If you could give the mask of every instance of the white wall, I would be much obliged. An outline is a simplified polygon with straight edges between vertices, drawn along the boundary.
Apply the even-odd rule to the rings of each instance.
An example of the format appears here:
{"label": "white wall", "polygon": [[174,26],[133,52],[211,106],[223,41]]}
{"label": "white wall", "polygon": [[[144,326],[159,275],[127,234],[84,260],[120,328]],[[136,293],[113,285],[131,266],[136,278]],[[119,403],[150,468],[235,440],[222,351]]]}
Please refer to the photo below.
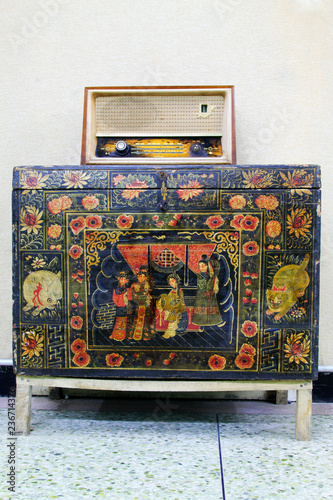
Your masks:
{"label": "white wall", "polygon": [[97,1],[85,0],[0,0],[2,26],[0,43],[1,71],[1,183],[0,212],[3,218],[0,263],[2,290],[0,305],[1,328],[0,335],[0,358],[11,358],[11,184],[12,168],[17,165],[79,164],[84,86],[158,85],[205,85],[234,84],[236,91],[236,125],[238,163],[316,163],[322,166],[323,188],[320,365],[333,365],[333,308],[331,302],[333,267],[330,251],[333,245],[331,214],[333,207],[333,130],[332,123],[333,65],[333,40],[332,36],[333,4],[332,0],[101,0]]}

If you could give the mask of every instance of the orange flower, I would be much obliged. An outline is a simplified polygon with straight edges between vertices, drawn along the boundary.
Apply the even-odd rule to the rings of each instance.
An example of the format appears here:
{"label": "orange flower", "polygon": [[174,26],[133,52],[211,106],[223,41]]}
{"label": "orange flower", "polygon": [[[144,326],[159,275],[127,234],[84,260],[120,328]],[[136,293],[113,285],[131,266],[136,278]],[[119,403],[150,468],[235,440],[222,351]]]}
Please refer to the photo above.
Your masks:
{"label": "orange flower", "polygon": [[48,209],[50,213],[55,215],[61,212],[62,208],[62,202],[60,198],[56,198],[48,202]]}
{"label": "orange flower", "polygon": [[254,358],[248,354],[244,353],[242,353],[237,356],[235,360],[235,364],[238,368],[243,369],[247,369],[252,367],[254,363]]}
{"label": "orange flower", "polygon": [[91,215],[86,218],[86,225],[88,228],[95,229],[100,228],[102,225],[102,218],[98,215]]}
{"label": "orange flower", "polygon": [[99,200],[96,196],[92,195],[87,195],[82,199],[82,203],[83,207],[87,210],[91,210],[95,208],[100,204]]}
{"label": "orange flower", "polygon": [[136,179],[135,181],[130,184],[126,185],[126,190],[123,190],[121,194],[122,197],[128,200],[132,200],[134,198],[138,198],[140,193],[144,192],[149,186],[148,186],[147,182]]}
{"label": "orange flower", "polygon": [[223,357],[219,355],[215,354],[216,355],[212,355],[208,360],[208,363],[209,367],[213,370],[222,370],[225,368],[226,362],[226,358]]}
{"label": "orange flower", "polygon": [[239,215],[235,215],[233,219],[230,223],[230,226],[234,228],[235,229],[241,229],[240,221],[245,217],[241,214],[237,214]]}
{"label": "orange flower", "polygon": [[259,207],[257,208],[263,208],[267,210],[274,210],[278,207],[279,203],[278,199],[275,196],[271,195],[261,195],[255,200],[255,204]]}
{"label": "orange flower", "polygon": [[121,355],[114,353],[112,353],[106,356],[106,364],[111,367],[120,367],[124,359]]}
{"label": "orange flower", "polygon": [[80,233],[85,227],[85,220],[84,218],[80,216],[75,219],[71,220],[70,224],[69,225],[74,235],[76,235]]}
{"label": "orange flower", "polygon": [[311,228],[312,224],[312,216],[307,212],[305,208],[298,208],[291,210],[291,214],[287,216],[287,228],[290,235],[294,235],[298,238],[302,237],[306,237]]}
{"label": "orange flower", "polygon": [[275,220],[270,220],[266,225],[266,229],[265,227],[266,233],[269,237],[274,238],[280,235],[281,231],[281,226],[280,222]]}
{"label": "orange flower", "polygon": [[252,337],[256,335],[257,331],[257,323],[253,321],[254,322],[252,322],[248,320],[244,322],[242,326],[241,331],[246,337]]}
{"label": "orange flower", "polygon": [[82,339],[75,339],[71,345],[71,349],[73,352],[74,353],[81,353],[85,351],[86,349],[86,344],[84,340]]}
{"label": "orange flower", "polygon": [[83,323],[83,319],[79,316],[73,316],[71,319],[71,325],[73,329],[80,330],[82,327]]}
{"label": "orange flower", "polygon": [[247,354],[251,356],[253,356],[256,354],[256,350],[255,347],[250,344],[246,344],[248,343],[244,344],[243,344],[239,352],[239,354]]}
{"label": "orange flower", "polygon": [[56,239],[60,237],[62,231],[62,227],[58,224],[54,224],[48,227],[48,236],[53,239]]}
{"label": "orange flower", "polygon": [[145,365],[147,366],[151,366],[152,364],[152,360],[151,359],[147,359],[146,361],[145,359]]}
{"label": "orange flower", "polygon": [[259,219],[250,215],[246,215],[246,216],[239,221],[239,222],[241,229],[249,231],[253,231],[257,228],[259,221]]}
{"label": "orange flower", "polygon": [[83,252],[83,248],[81,246],[77,245],[72,245],[70,249],[69,250],[69,254],[73,259],[77,259],[81,256]]}
{"label": "orange flower", "polygon": [[259,247],[257,243],[254,241],[249,241],[243,245],[243,251],[244,255],[248,256],[252,256],[257,255],[259,251]]}
{"label": "orange flower", "polygon": [[73,363],[80,367],[84,367],[88,365],[89,364],[91,359],[89,355],[84,351],[76,353],[73,359]]}
{"label": "orange flower", "polygon": [[134,219],[132,215],[128,215],[122,214],[116,219],[116,223],[118,228],[131,228],[131,227],[133,223]]}
{"label": "orange flower", "polygon": [[67,196],[62,196],[58,199],[61,201],[61,210],[64,211],[68,209],[72,206],[72,200]]}
{"label": "orange flower", "polygon": [[224,219],[219,215],[213,215],[208,218],[205,223],[208,225],[210,229],[213,229],[218,228],[222,225],[224,224]]}
{"label": "orange flower", "polygon": [[247,202],[243,195],[236,195],[234,196],[232,196],[229,200],[229,206],[233,209],[241,209],[245,207]]}
{"label": "orange flower", "polygon": [[203,193],[203,189],[200,189],[204,186],[200,184],[198,180],[191,180],[186,184],[178,186],[182,189],[177,190],[177,193],[179,197],[179,199],[186,201],[193,198],[198,196]]}

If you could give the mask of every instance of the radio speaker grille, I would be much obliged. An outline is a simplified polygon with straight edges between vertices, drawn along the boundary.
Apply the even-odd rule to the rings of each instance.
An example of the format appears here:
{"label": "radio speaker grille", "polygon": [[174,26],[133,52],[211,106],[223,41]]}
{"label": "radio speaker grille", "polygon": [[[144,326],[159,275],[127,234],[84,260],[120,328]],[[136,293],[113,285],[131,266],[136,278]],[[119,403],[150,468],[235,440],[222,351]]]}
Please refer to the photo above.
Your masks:
{"label": "radio speaker grille", "polygon": [[120,135],[127,136],[150,136],[205,135],[215,136],[222,135],[222,126],[224,107],[224,95],[192,95],[159,95],[137,96],[105,96],[97,97],[95,101],[96,109],[96,136],[103,137]]}

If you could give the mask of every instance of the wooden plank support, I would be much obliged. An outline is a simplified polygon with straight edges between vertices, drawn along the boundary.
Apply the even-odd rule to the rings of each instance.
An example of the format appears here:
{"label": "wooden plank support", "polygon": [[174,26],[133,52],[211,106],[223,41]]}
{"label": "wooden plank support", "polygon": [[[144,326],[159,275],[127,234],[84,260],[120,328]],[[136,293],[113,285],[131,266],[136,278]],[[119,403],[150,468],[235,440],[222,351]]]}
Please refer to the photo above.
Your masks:
{"label": "wooden plank support", "polygon": [[291,380],[283,381],[270,380],[264,381],[176,381],[161,380],[97,379],[62,377],[25,377],[17,374],[16,417],[16,433],[27,435],[30,431],[31,399],[31,386],[38,386],[115,391],[134,392],[141,391],[154,392],[191,392],[195,393],[202,392],[249,391],[280,391],[297,390],[296,415],[296,440],[311,440],[312,387],[312,381],[295,381]]}

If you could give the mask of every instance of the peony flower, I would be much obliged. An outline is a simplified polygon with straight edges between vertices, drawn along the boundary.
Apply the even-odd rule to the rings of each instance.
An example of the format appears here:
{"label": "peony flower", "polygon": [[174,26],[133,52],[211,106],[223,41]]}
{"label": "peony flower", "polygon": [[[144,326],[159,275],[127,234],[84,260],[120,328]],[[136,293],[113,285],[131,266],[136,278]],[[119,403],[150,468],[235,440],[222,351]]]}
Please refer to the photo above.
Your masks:
{"label": "peony flower", "polygon": [[223,357],[219,355],[215,354],[216,355],[212,355],[208,360],[208,363],[209,367],[213,370],[222,370],[225,368],[226,362],[226,358]]}
{"label": "peony flower", "polygon": [[122,191],[121,195],[124,199],[131,200],[134,198],[138,198],[140,193],[146,191],[149,186],[146,181],[139,181],[137,178],[135,181],[130,184],[126,185],[126,190]]}
{"label": "peony flower", "polygon": [[29,360],[34,356],[39,357],[43,349],[43,335],[37,333],[32,330],[30,331],[23,332],[21,344],[22,350],[22,356],[28,356]]}
{"label": "peony flower", "polygon": [[123,214],[117,217],[116,222],[117,227],[122,229],[127,228],[131,228],[131,227],[133,223],[134,219],[132,215],[127,215]]}
{"label": "peony flower", "polygon": [[257,255],[259,251],[259,247],[257,243],[254,241],[249,241],[243,245],[243,251],[244,255],[248,256],[252,256]]}
{"label": "peony flower", "polygon": [[67,188],[68,189],[78,189],[76,188],[82,189],[87,183],[91,176],[92,175],[87,172],[83,172],[82,170],[80,171],[67,171],[63,174],[64,184]]}
{"label": "peony flower", "polygon": [[253,231],[257,228],[259,221],[259,219],[250,215],[247,215],[240,220],[239,221],[240,227],[242,230]]}
{"label": "peony flower", "polygon": [[120,367],[124,358],[120,355],[116,353],[112,353],[106,356],[106,364],[111,367]]}
{"label": "peony flower", "polygon": [[71,349],[73,353],[81,353],[85,351],[86,349],[86,344],[84,340],[82,339],[75,339],[71,345]]}
{"label": "peony flower", "polygon": [[243,324],[241,330],[242,333],[247,337],[252,337],[256,335],[257,331],[257,323],[253,321],[246,320]]}
{"label": "peony flower", "polygon": [[86,226],[85,219],[81,216],[74,219],[70,221],[69,225],[74,235],[76,235],[80,233],[85,227]]}
{"label": "peony flower", "polygon": [[279,203],[278,199],[275,196],[271,195],[261,195],[255,200],[255,204],[259,207],[257,208],[263,208],[267,210],[274,210],[278,207]]}
{"label": "peony flower", "polygon": [[71,327],[76,330],[80,330],[82,328],[83,324],[83,319],[79,316],[73,316],[71,319]]}
{"label": "peony flower", "polygon": [[117,175],[117,176],[113,178],[113,182],[114,186],[117,186],[124,178],[125,180],[125,176],[120,174]]}
{"label": "peony flower", "polygon": [[54,239],[58,239],[62,232],[62,227],[58,224],[54,224],[49,226],[47,231],[49,238]]}
{"label": "peony flower", "polygon": [[99,200],[96,196],[92,195],[87,195],[82,199],[82,203],[83,207],[87,210],[91,210],[95,208],[99,205],[100,201]]}
{"label": "peony flower", "polygon": [[207,224],[210,229],[214,229],[218,228],[224,224],[224,219],[219,215],[212,215],[214,216],[210,216],[205,222],[205,224]]}
{"label": "peony flower", "polygon": [[254,358],[248,354],[244,353],[242,353],[237,356],[235,360],[235,364],[238,368],[243,369],[248,369],[252,367],[254,363]]}
{"label": "peony flower", "polygon": [[298,238],[302,237],[306,237],[308,232],[309,232],[312,225],[312,216],[308,213],[307,213],[305,208],[298,208],[291,210],[291,214],[287,216],[287,227],[289,235],[294,235]]}
{"label": "peony flower", "polygon": [[232,196],[229,200],[229,206],[233,209],[239,209],[239,210],[243,209],[246,205],[247,202],[243,195],[236,195],[234,196]]}
{"label": "peony flower", "polygon": [[83,252],[83,248],[81,246],[77,245],[72,245],[70,249],[69,250],[69,254],[73,259],[77,259],[81,256]]}
{"label": "peony flower", "polygon": [[89,364],[91,359],[89,355],[84,351],[82,351],[77,353],[76,353],[73,359],[73,363],[78,366],[81,367],[85,367]]}
{"label": "peony flower", "polygon": [[269,237],[274,238],[280,235],[281,231],[281,226],[280,222],[275,220],[270,220],[266,225],[266,229],[265,227],[266,233]]}
{"label": "peony flower", "polygon": [[230,226],[234,228],[235,229],[241,229],[240,221],[244,218],[244,216],[240,214],[236,215],[235,215],[233,219],[230,223]]}
{"label": "peony flower", "polygon": [[101,227],[102,227],[102,218],[98,215],[91,215],[86,217],[86,227],[92,229],[97,229]]}
{"label": "peony flower", "polygon": [[239,354],[249,354],[247,355],[253,356],[256,354],[256,350],[255,347],[250,344],[244,343],[246,344],[243,344],[239,352]]}

